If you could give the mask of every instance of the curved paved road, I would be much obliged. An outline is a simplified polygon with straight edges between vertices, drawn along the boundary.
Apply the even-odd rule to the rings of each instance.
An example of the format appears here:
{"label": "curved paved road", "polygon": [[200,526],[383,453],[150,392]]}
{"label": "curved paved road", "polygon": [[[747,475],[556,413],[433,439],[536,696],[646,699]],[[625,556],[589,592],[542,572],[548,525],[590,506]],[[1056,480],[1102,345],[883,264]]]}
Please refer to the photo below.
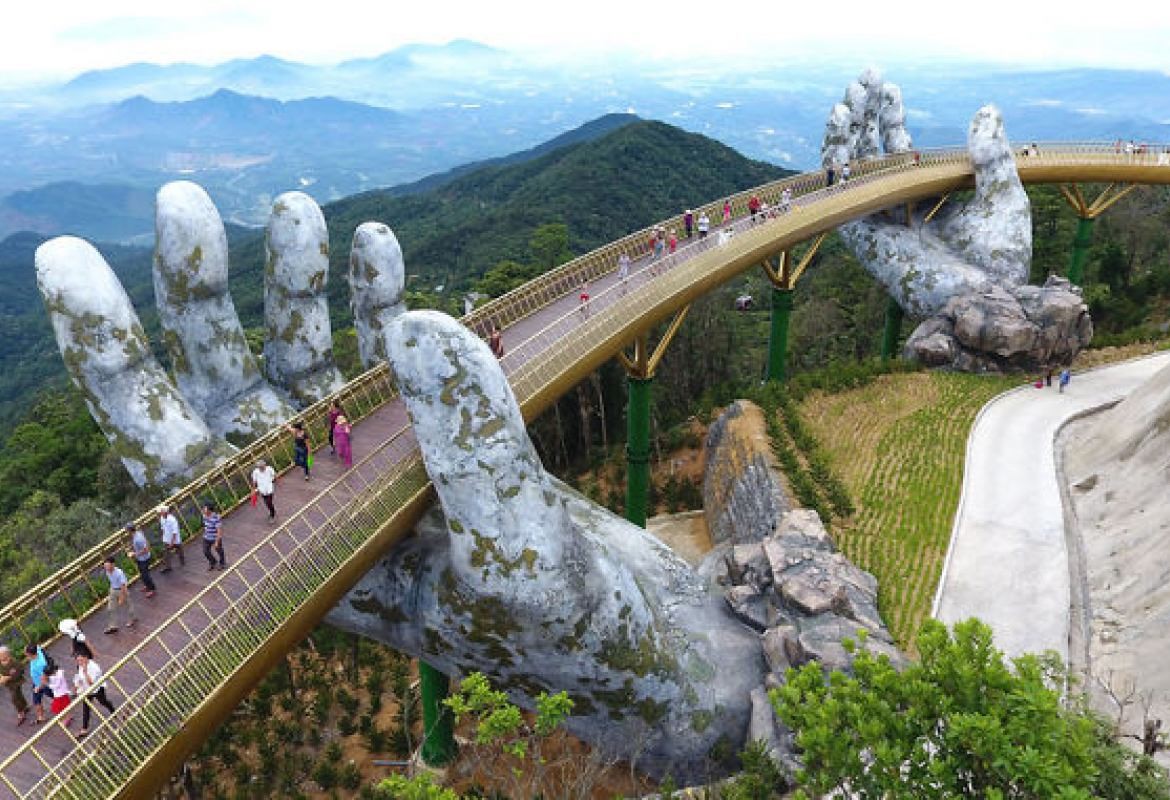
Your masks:
{"label": "curved paved road", "polygon": [[948,624],[974,615],[992,626],[997,646],[1010,656],[1052,649],[1068,660],[1070,616],[1070,577],[1062,500],[1055,467],[1055,436],[1063,425],[1075,416],[1120,400],[1170,361],[1170,353],[1163,353],[1076,375],[1063,395],[1053,388],[1020,387],[995,398],[981,410],[969,435],[962,495],[956,515],[948,555],[934,603],[933,616]]}

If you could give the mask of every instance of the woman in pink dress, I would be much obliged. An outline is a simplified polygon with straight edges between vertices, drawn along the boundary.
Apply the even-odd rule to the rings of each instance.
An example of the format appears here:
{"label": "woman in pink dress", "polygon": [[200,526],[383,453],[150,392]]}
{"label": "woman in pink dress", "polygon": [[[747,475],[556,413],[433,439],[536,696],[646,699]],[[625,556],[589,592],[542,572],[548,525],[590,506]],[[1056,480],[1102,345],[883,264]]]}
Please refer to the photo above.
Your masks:
{"label": "woman in pink dress", "polygon": [[351,433],[352,427],[344,413],[340,413],[336,419],[333,430],[333,438],[337,453],[344,461],[347,467],[352,467]]}
{"label": "woman in pink dress", "polygon": [[728,198],[723,205],[723,217],[722,215],[723,223],[725,224],[731,221],[731,212],[732,214],[731,204]]}

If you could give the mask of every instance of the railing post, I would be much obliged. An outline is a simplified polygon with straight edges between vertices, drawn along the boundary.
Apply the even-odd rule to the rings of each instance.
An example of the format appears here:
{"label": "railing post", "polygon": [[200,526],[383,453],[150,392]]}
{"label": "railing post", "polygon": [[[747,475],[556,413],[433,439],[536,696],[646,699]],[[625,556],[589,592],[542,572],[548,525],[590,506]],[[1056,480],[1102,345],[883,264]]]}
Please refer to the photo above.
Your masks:
{"label": "railing post", "polygon": [[647,520],[649,485],[649,465],[650,393],[653,377],[639,377],[628,374],[627,439],[627,480],[626,519],[634,524],[644,528]]}
{"label": "railing post", "polygon": [[769,343],[767,377],[769,381],[784,383],[787,379],[786,367],[789,325],[793,303],[793,289],[773,286],[771,290],[771,323]]}
{"label": "railing post", "polygon": [[1071,283],[1078,286],[1083,285],[1084,268],[1092,238],[1093,224],[1096,218],[1088,216],[1080,216],[1078,222],[1067,277]]}
{"label": "railing post", "polygon": [[887,363],[891,358],[896,357],[898,344],[904,313],[902,308],[894,298],[890,297],[887,304],[881,350],[881,360],[883,364]]}
{"label": "railing post", "polygon": [[449,696],[449,677],[420,659],[419,670],[424,733],[421,751],[422,759],[429,766],[436,767],[445,765],[453,759],[457,751],[453,733],[452,713],[442,702]]}

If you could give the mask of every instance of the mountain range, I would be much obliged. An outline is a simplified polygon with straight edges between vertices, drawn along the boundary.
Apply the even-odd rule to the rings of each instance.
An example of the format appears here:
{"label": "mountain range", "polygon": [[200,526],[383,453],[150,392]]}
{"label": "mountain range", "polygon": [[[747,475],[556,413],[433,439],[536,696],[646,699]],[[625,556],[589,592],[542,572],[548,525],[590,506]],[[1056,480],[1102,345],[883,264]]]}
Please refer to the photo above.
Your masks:
{"label": "mountain range", "polygon": [[[368,192],[322,206],[330,232],[331,262],[329,281],[330,306],[335,330],[350,323],[346,270],[353,232],[359,223],[372,219],[390,224],[401,242],[408,273],[421,279],[407,288],[432,291],[440,283],[446,291],[432,296],[441,305],[471,287],[483,272],[503,260],[531,263],[530,239],[539,225],[564,223],[571,252],[580,254],[685,207],[781,177],[786,171],[768,163],[750,160],[719,142],[662,123],[642,121],[627,115],[606,116],[529,150],[389,189]],[[46,237],[20,232],[0,241],[0,342],[0,423],[11,421],[40,387],[63,382],[64,369],[35,284],[34,252]],[[262,327],[264,232],[228,225],[231,292],[245,328]],[[124,285],[155,345],[160,341],[151,276],[152,248],[101,244],[100,249]]]}
{"label": "mountain range", "polygon": [[[666,64],[632,58],[585,64],[536,63],[508,52],[461,39],[442,46],[409,45],[378,56],[325,65],[304,64],[268,56],[214,64],[136,64],[85,73],[61,84],[0,95],[0,236],[22,229],[48,234],[71,232],[100,239],[147,240],[153,226],[140,201],[168,180],[191,178],[207,187],[226,218],[243,225],[262,225],[275,194],[300,188],[324,203],[373,189],[407,184],[461,165],[523,151],[608,113],[635,113],[714,138],[749,156],[795,170],[815,167],[826,115],[860,69],[846,64],[729,63],[720,65]],[[1017,141],[1130,139],[1170,142],[1170,76],[1160,72],[1092,69],[1014,70],[980,64],[919,65],[909,60],[884,71],[902,87],[908,110],[908,125],[918,147],[962,144],[971,115],[982,104],[994,101],[1003,111],[1009,136]],[[104,203],[114,211],[106,224],[90,212]]]}

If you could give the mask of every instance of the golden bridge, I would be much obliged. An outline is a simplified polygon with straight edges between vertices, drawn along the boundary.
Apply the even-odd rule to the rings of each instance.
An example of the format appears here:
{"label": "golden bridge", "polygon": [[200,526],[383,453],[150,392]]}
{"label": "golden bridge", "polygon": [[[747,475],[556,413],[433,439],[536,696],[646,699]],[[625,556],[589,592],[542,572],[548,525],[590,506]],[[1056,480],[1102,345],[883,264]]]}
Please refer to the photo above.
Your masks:
{"label": "golden bridge", "polygon": [[[354,424],[355,466],[343,471],[338,460],[319,453],[312,482],[284,479],[278,486],[279,525],[268,524],[267,514],[249,509],[249,472],[259,457],[287,472],[292,461],[291,436],[275,429],[168,499],[182,526],[192,564],[160,578],[157,598],[137,604],[140,626],[108,637],[90,637],[106,669],[106,683],[118,706],[81,739],[63,725],[66,711],[39,727],[0,725],[0,797],[139,798],[158,791],[247,694],[411,528],[435,499],[409,421],[386,365],[377,366],[297,416],[323,442],[329,400],[340,400]],[[682,229],[682,217],[674,217],[581,256],[470,313],[462,322],[485,338],[492,324],[502,329],[507,355],[501,360],[526,419],[531,420],[603,363],[617,356],[630,372],[631,384],[648,381],[691,302],[748,270],[763,265],[777,294],[792,292],[821,236],[851,218],[931,201],[931,214],[950,193],[973,188],[973,172],[966,150],[940,148],[854,162],[850,180],[826,187],[824,172],[797,175],[732,196],[733,220],[703,240],[690,239],[652,265],[646,244],[657,226]],[[1109,205],[1137,184],[1170,184],[1170,149],[1159,146],[1128,154],[1111,144],[1043,143],[1016,159],[1023,183],[1058,183],[1082,220],[1076,246],[1086,248],[1088,224]],[[119,530],[0,611],[0,639],[19,653],[27,642],[44,643],[60,664],[67,664],[68,643],[55,639],[57,622],[67,616],[83,620],[101,610],[108,590],[100,565],[107,555],[125,550],[124,533]],[[201,529],[199,506],[206,499],[222,508],[229,569],[205,573],[197,550]],[[791,197],[789,210],[752,224],[746,205],[754,193],[775,210],[785,189]],[[784,333],[776,324],[774,307],[772,378],[782,378]],[[1092,203],[1079,190],[1082,183],[1109,184]],[[633,261],[629,280],[618,281],[618,258],[623,252]],[[648,334],[673,316],[666,333],[652,350]],[[591,287],[588,314],[580,310],[578,291],[585,281]],[[721,200],[693,210],[719,220]],[[800,260],[788,257],[798,243],[816,240]],[[724,227],[736,230],[724,243],[714,233]],[[154,528],[155,518],[144,515],[138,527]],[[92,634],[104,627],[96,620],[87,624]]]}

